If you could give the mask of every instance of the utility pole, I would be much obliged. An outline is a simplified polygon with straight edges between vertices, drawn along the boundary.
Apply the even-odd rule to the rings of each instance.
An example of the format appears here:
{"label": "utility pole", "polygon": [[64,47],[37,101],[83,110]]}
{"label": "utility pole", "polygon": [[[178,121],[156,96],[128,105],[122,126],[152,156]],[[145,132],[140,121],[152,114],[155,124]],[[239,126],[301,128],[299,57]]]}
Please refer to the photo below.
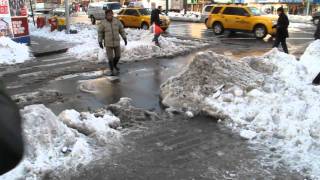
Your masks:
{"label": "utility pole", "polygon": [[169,2],[169,0],[166,0],[166,16],[168,16]]}
{"label": "utility pole", "polygon": [[69,34],[70,32],[70,17],[69,13],[70,7],[69,9],[69,4],[68,0],[65,0],[65,9],[66,23],[66,34]]}
{"label": "utility pole", "polygon": [[33,7],[32,0],[29,0],[30,4],[31,14],[32,12],[33,23],[35,27],[35,23],[34,14]]}
{"label": "utility pole", "polygon": [[187,5],[188,7],[187,3],[188,5],[188,0],[183,0],[184,9],[184,13],[186,16],[187,10]]}
{"label": "utility pole", "polygon": [[305,15],[309,15],[310,9],[310,0],[307,0],[307,13],[306,11],[307,14]]}

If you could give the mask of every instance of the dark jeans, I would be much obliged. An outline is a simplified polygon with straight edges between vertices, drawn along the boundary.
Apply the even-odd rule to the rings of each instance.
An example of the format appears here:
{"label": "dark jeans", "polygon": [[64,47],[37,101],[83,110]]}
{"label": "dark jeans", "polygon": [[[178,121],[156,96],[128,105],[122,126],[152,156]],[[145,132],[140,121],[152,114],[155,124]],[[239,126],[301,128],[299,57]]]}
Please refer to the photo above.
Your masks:
{"label": "dark jeans", "polygon": [[108,59],[110,69],[112,72],[114,68],[118,69],[117,65],[120,59],[121,55],[121,51],[120,46],[116,46],[118,47],[106,47],[106,51]]}
{"label": "dark jeans", "polygon": [[159,40],[160,34],[156,35],[158,34],[155,34],[153,40],[157,46],[159,44]]}
{"label": "dark jeans", "polygon": [[286,42],[286,38],[282,38],[276,37],[276,39],[274,43],[273,47],[277,47],[277,49],[281,42],[281,45],[283,49],[284,52],[288,54],[289,54]]}

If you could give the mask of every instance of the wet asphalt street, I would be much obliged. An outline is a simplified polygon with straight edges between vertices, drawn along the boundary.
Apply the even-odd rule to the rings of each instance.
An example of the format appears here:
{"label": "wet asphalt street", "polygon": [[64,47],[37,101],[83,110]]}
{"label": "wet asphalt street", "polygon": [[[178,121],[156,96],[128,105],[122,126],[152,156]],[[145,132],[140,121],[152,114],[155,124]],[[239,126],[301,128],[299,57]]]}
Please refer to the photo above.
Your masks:
{"label": "wet asphalt street", "polygon": [[[163,116],[162,120],[155,122],[147,122],[137,125],[126,131],[131,133],[124,134],[124,149],[120,152],[115,152],[111,155],[111,159],[105,160],[98,165],[79,171],[80,175],[73,177],[73,179],[179,179],[304,179],[298,173],[289,171],[284,164],[277,167],[271,166],[277,157],[273,157],[268,148],[254,147],[245,140],[221,126],[213,119],[205,117],[197,117],[191,120],[178,116],[171,118]],[[135,106],[140,107],[162,113],[159,101],[159,87],[166,79],[180,72],[192,59],[196,52],[190,52],[189,54],[169,59],[159,59],[125,64],[121,65],[120,82],[111,82],[104,76],[106,64],[96,64],[80,62],[74,58],[63,54],[39,58],[37,62],[11,67],[0,67],[4,75],[3,79],[8,86],[9,92],[13,95],[25,92],[31,92],[41,89],[59,91],[63,98],[58,101],[53,100],[40,102],[52,109],[56,114],[65,109],[75,109],[79,111],[84,111],[98,108],[116,102],[122,97],[131,97]],[[257,40],[250,34],[239,33],[229,36],[227,31],[224,36],[216,36],[202,24],[197,23],[173,22],[166,35],[189,39],[197,39],[212,44],[207,48],[201,50],[209,50],[235,58],[239,58],[250,55],[260,55],[270,50],[272,46],[272,39]],[[289,51],[299,57],[311,40],[315,27],[295,28],[290,30],[290,38],[288,39]],[[78,88],[84,84],[83,88],[95,93],[84,93]],[[269,158],[261,160],[266,150],[271,154]]]}

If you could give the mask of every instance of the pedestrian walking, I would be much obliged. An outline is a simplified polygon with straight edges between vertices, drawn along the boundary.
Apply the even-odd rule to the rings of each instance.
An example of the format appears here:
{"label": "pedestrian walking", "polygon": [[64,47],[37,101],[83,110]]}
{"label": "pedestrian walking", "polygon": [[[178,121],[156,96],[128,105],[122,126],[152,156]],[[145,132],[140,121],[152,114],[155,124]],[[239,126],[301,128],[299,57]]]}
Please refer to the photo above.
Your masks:
{"label": "pedestrian walking", "polygon": [[[155,42],[155,45],[160,47],[159,40],[160,35],[162,32],[162,30],[160,26],[161,25],[160,16],[162,9],[162,8],[160,5],[158,8],[154,8],[151,13],[151,25],[152,25],[154,29],[153,32],[154,30],[154,35],[153,42]],[[155,6],[155,4],[151,4],[154,6]]]}
{"label": "pedestrian walking", "polygon": [[100,48],[104,48],[105,47],[111,73],[110,74],[111,76],[115,76],[114,69],[118,72],[116,73],[119,74],[120,70],[118,66],[117,65],[121,57],[120,38],[120,34],[124,41],[126,46],[127,45],[127,41],[126,34],[124,30],[124,28],[121,22],[113,16],[113,10],[109,9],[105,11],[105,19],[101,21],[101,22],[98,27],[98,40]]}
{"label": "pedestrian walking", "polygon": [[278,15],[279,17],[276,25],[273,26],[274,29],[275,27],[277,31],[276,34],[276,38],[273,47],[277,47],[281,44],[282,47],[284,52],[288,54],[289,53],[288,50],[286,42],[286,38],[290,37],[289,36],[288,29],[289,24],[289,20],[287,16],[284,12],[284,11],[283,7],[279,7],[277,10]]}

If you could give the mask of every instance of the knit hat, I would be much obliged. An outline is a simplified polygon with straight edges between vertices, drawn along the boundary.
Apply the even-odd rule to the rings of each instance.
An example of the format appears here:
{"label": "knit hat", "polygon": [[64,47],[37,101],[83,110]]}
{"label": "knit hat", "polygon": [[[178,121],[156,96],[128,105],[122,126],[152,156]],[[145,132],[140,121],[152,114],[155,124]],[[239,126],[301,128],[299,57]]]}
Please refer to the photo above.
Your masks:
{"label": "knit hat", "polygon": [[284,12],[284,8],[282,7],[280,7],[276,10],[279,11]]}

